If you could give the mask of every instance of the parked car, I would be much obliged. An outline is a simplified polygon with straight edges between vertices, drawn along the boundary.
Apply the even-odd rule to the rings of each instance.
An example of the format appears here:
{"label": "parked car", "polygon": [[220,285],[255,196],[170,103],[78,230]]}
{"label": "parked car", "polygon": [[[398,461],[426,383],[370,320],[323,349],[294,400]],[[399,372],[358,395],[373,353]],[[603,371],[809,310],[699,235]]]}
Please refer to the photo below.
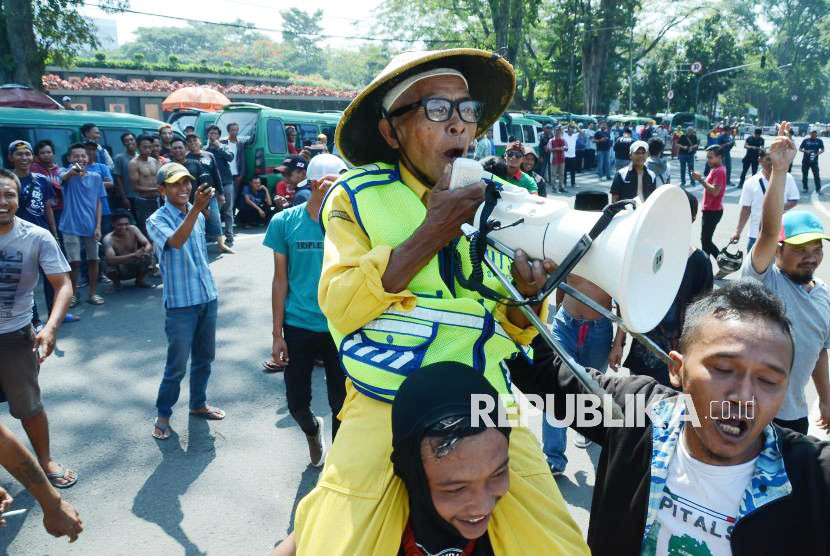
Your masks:
{"label": "parked car", "polygon": [[231,123],[238,124],[242,147],[238,154],[242,159],[243,183],[256,175],[261,176],[272,191],[280,177],[275,170],[289,154],[285,131],[286,126],[291,125],[297,130],[296,147],[301,148],[306,143],[315,143],[320,132],[326,134],[328,150],[336,154],[334,147],[334,134],[341,115],[337,113],[324,113],[306,112],[276,109],[253,103],[232,103],[224,108],[215,123],[222,131],[223,136],[227,135],[227,126]]}
{"label": "parked car", "polygon": [[[0,147],[3,153],[7,152],[8,145],[15,140],[22,139],[30,142],[34,146],[39,140],[50,139],[54,144],[58,163],[71,144],[81,140],[80,127],[87,123],[95,123],[101,132],[100,144],[114,156],[125,150],[119,137],[128,130],[136,135],[143,133],[155,134],[164,122],[146,117],[124,113],[90,111],[56,110],[0,107]],[[4,155],[5,164],[9,164]]]}

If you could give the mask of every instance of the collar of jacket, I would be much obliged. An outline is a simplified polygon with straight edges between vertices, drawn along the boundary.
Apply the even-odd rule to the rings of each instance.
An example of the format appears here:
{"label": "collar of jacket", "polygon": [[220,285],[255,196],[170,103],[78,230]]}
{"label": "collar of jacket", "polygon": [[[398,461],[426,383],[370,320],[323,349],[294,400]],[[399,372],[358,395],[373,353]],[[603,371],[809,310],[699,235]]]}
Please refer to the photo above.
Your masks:
{"label": "collar of jacket", "polygon": [[[676,396],[657,401],[650,405],[648,412],[652,420],[652,444],[651,475],[643,540],[645,540],[656,518],[667,477],[670,462],[675,453],[678,440],[688,418],[684,398]],[[737,522],[762,506],[790,494],[792,490],[778,442],[778,436],[773,426],[769,423],[764,430],[764,445],[757,458],[755,468],[749,484],[743,494],[736,521]]]}

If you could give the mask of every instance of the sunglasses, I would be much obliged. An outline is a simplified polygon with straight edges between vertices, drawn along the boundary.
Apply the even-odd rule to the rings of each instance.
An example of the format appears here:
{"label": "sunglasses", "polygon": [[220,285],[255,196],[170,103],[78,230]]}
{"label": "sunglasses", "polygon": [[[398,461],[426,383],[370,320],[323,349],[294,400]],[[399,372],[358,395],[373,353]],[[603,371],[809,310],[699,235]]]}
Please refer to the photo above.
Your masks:
{"label": "sunglasses", "polygon": [[509,158],[522,158],[525,156],[523,152],[517,151],[510,151],[506,153],[506,157]]}
{"label": "sunglasses", "polygon": [[479,101],[470,99],[450,100],[445,98],[435,97],[429,97],[399,108],[388,114],[389,118],[396,117],[417,108],[423,107],[427,119],[434,122],[445,122],[451,119],[454,112],[457,111],[461,120],[467,123],[479,123],[483,116],[483,103]]}

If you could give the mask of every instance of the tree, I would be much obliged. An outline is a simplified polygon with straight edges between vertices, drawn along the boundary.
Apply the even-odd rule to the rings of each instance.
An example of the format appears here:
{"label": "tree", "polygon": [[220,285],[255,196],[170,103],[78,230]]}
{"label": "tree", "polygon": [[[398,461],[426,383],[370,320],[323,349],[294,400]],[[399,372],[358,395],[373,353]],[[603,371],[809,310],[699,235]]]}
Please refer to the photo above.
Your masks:
{"label": "tree", "polygon": [[[41,88],[41,80],[47,60],[60,64],[67,64],[85,47],[93,49],[98,46],[94,25],[91,20],[81,15],[77,10],[84,5],[83,0],[0,0],[0,76],[5,83],[11,81],[36,88]],[[99,4],[105,11],[113,12],[126,7],[126,0],[101,0]]]}
{"label": "tree", "polygon": [[325,69],[322,49],[318,44],[319,22],[323,14],[323,10],[318,10],[312,14],[296,8],[280,11],[283,21],[283,39],[289,48],[291,53],[288,61],[290,69],[301,74],[323,73]]}

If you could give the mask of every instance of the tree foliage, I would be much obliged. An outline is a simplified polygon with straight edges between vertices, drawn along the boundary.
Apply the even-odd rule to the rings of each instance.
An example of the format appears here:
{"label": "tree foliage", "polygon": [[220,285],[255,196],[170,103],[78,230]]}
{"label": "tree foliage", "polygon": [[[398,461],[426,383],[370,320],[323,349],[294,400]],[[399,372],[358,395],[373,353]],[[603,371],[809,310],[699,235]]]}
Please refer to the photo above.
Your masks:
{"label": "tree foliage", "polygon": [[[94,48],[98,45],[92,21],[79,13],[78,9],[84,5],[83,0],[0,0],[0,76],[5,83],[10,81],[39,88],[47,60],[62,64],[68,63],[84,48]],[[98,4],[106,11],[113,12],[126,7],[126,0],[102,0]]]}

